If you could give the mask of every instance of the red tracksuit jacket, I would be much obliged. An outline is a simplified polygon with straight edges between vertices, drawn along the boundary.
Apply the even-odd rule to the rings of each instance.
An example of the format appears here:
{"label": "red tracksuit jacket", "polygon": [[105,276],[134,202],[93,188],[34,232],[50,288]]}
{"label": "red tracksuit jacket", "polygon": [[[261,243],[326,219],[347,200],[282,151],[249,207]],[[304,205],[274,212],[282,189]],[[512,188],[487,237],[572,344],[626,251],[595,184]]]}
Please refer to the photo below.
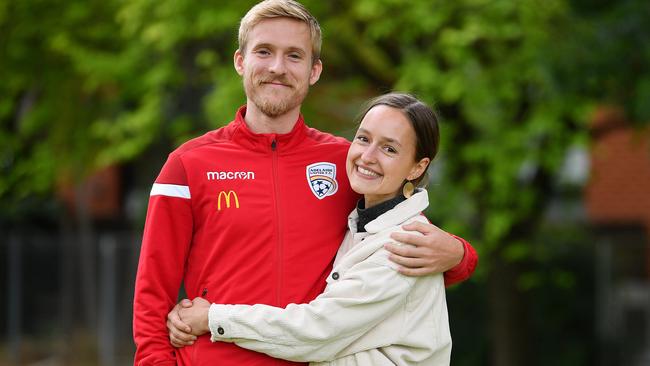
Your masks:
{"label": "red tracksuit jacket", "polygon": [[[244,123],[245,106],[237,112],[235,120],[226,126],[189,141],[170,154],[151,191],[136,281],[134,303],[134,338],[137,345],[134,365],[285,365],[296,364],[243,349],[229,343],[211,343],[208,335],[200,337],[192,346],[176,349],[170,345],[166,325],[166,315],[176,303],[181,280],[190,299],[200,295],[212,303],[232,304],[249,304],[260,303],[283,307],[290,303],[307,303],[322,292],[334,257],[346,231],[347,217],[359,197],[350,187],[344,167],[349,141],[307,127],[301,116],[289,134],[253,134]],[[462,281],[473,272],[477,258],[473,248],[462,239],[467,254],[458,266],[445,274],[446,284]]]}

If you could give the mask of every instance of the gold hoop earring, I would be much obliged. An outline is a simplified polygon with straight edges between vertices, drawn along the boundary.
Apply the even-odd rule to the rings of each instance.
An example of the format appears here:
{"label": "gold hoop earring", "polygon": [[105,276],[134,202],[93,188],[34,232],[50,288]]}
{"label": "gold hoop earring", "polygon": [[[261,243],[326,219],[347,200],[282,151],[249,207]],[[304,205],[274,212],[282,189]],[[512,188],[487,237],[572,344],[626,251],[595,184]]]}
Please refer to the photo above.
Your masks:
{"label": "gold hoop earring", "polygon": [[415,188],[412,182],[408,181],[404,184],[402,192],[403,194],[407,199],[411,197],[415,189]]}

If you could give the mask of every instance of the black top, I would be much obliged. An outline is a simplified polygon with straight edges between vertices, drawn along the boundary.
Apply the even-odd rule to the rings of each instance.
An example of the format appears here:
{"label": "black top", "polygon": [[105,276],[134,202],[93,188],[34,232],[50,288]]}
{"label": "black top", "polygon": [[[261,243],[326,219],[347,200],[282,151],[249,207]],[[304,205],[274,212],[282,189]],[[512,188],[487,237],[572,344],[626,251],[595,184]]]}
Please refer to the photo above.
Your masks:
{"label": "black top", "polygon": [[391,199],[366,209],[365,206],[365,201],[363,198],[358,201],[357,208],[357,212],[359,217],[357,225],[357,232],[366,232],[364,226],[377,218],[384,213],[392,209],[397,205],[402,202],[406,200],[406,197],[401,194]]}

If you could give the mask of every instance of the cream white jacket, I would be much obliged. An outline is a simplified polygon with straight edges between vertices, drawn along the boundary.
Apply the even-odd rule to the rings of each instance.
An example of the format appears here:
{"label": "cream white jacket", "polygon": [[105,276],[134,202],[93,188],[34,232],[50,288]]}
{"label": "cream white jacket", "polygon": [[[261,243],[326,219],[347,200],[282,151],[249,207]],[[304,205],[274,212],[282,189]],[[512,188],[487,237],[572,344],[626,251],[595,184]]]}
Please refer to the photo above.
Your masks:
{"label": "cream white jacket", "polygon": [[425,190],[420,191],[366,225],[366,233],[356,233],[358,215],[355,209],[349,216],[349,230],[338,252],[324,292],[308,304],[289,304],[285,309],[264,305],[211,305],[209,312],[209,324],[213,341],[235,342],[239,346],[280,358],[295,361],[312,361],[311,365],[366,365],[370,366],[393,365],[450,365],[451,339],[448,322],[444,283],[442,274],[420,277],[410,277],[398,274],[383,245],[392,241],[389,237],[392,232],[402,231],[401,225],[415,221],[428,222],[421,213],[428,205],[428,196]]}

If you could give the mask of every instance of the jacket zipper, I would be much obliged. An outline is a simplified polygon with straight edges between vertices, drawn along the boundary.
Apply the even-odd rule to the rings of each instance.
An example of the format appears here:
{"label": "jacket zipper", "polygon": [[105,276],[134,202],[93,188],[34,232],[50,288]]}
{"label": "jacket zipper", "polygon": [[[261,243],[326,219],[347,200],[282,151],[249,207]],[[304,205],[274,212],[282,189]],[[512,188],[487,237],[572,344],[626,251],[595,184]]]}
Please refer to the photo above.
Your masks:
{"label": "jacket zipper", "polygon": [[282,278],[282,274],[283,264],[282,266],[283,250],[282,219],[280,207],[281,200],[280,199],[279,185],[278,168],[278,161],[277,142],[274,138],[271,144],[272,156],[273,185],[275,200],[276,229],[278,234],[277,240],[277,249],[276,256],[277,254],[276,267],[277,284],[276,295],[276,306],[281,306],[280,298],[281,300]]}

